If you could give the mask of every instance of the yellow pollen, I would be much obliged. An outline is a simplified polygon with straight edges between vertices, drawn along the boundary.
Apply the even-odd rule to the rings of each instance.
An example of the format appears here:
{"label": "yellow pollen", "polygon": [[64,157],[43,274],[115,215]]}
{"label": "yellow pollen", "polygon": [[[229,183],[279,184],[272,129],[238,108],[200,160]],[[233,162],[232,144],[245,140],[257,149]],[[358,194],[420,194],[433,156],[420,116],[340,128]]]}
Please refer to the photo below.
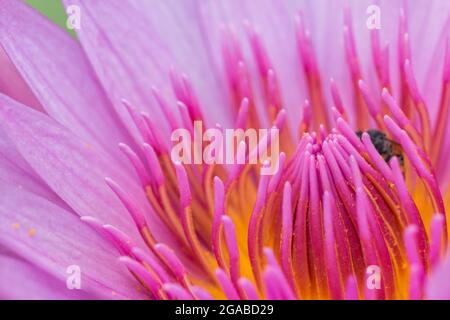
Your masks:
{"label": "yellow pollen", "polygon": [[31,237],[34,237],[36,233],[36,229],[32,228],[31,227],[28,231],[28,235]]}

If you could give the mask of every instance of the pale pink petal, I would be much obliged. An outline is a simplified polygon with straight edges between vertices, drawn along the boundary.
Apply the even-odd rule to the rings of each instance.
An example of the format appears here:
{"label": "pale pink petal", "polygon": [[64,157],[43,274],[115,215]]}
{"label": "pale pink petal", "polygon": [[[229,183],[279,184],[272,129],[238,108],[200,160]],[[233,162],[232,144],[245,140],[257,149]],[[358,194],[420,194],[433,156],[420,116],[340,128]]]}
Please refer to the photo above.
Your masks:
{"label": "pale pink petal", "polygon": [[135,282],[128,272],[117,262],[117,254],[113,246],[111,245],[75,215],[53,204],[47,200],[24,190],[19,191],[12,189],[6,184],[0,183],[0,232],[0,244],[4,248],[46,272],[60,281],[65,285],[68,275],[67,270],[69,266],[79,266],[81,273],[81,288],[87,292],[100,295],[104,298],[114,298],[114,295],[121,297],[138,297],[139,295],[134,286]]}
{"label": "pale pink petal", "polygon": [[[194,89],[202,94],[199,97],[206,113],[224,109],[224,101],[221,90],[221,83],[214,77],[214,67],[208,63],[208,55],[202,42],[202,30],[196,25],[195,8],[187,2],[145,1],[126,1],[114,0],[106,2],[100,1],[77,1],[64,1],[66,5],[79,5],[83,16],[82,26],[77,32],[80,42],[108,95],[123,119],[130,119],[122,107],[121,99],[126,99],[141,110],[150,111],[152,116],[158,120],[158,125],[164,130],[168,129],[167,123],[163,120],[163,115],[152,95],[151,88],[154,85],[167,94],[170,90],[169,71],[172,66],[192,77]],[[215,118],[223,117],[225,112]],[[172,106],[175,107],[173,99],[171,99]]]}
{"label": "pale pink petal", "polygon": [[[80,216],[88,215],[93,216],[105,223],[111,224],[125,232],[133,238],[140,239],[137,233],[137,229],[130,216],[116,196],[105,183],[104,178],[109,176],[130,194],[131,201],[144,210],[150,227],[154,228],[156,237],[166,234],[152,212],[139,181],[131,176],[132,169],[128,166],[119,166],[109,156],[75,135],[47,116],[17,103],[7,97],[0,95],[0,124],[4,131],[22,156],[34,170],[48,185],[61,198]],[[167,240],[167,236],[161,238]]]}
{"label": "pale pink petal", "polygon": [[127,142],[129,138],[127,133],[118,121],[112,108],[96,78],[79,44],[66,32],[48,20],[20,1],[8,1],[0,0],[0,43],[7,54],[46,112],[52,117],[94,146],[100,146],[120,159],[116,146],[117,142]]}
{"label": "pale pink petal", "polygon": [[36,98],[11,61],[1,46],[0,47],[0,68],[2,71],[0,74],[0,92],[5,94],[11,97],[20,102],[36,109],[37,110],[43,111],[43,108]]}
{"label": "pale pink petal", "polygon": [[83,299],[96,298],[92,296],[81,290],[68,290],[64,282],[55,278],[39,268],[21,259],[0,253],[0,299],[29,300],[40,300],[44,299],[51,300]]}
{"label": "pale pink petal", "polygon": [[9,184],[11,189],[25,189],[50,201],[66,209],[69,209],[67,205],[63,202],[33,170],[30,166],[20,154],[10,139],[6,135],[0,127],[0,181]]}

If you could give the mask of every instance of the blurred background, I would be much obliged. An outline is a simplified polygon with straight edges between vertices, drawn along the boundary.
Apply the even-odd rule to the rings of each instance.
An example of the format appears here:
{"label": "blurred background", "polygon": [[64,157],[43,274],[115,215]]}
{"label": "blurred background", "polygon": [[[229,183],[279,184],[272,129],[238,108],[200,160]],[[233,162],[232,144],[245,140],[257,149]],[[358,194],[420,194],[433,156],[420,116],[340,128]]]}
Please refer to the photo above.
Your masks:
{"label": "blurred background", "polygon": [[25,2],[38,10],[43,14],[66,30],[67,30],[73,35],[75,35],[73,31],[67,29],[66,24],[66,15],[65,10],[62,4],[61,0],[25,0]]}

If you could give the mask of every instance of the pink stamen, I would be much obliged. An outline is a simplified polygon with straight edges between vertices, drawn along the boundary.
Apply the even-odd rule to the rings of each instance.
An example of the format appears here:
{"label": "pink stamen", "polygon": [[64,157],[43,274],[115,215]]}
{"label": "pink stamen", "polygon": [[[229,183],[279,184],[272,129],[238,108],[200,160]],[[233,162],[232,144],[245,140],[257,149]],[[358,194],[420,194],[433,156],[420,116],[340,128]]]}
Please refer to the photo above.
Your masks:
{"label": "pink stamen", "polygon": [[156,127],[152,121],[151,122],[151,117],[146,113],[141,113],[141,115],[144,120],[144,122],[148,129],[151,133],[151,135],[154,139],[152,146],[161,154],[162,153],[167,153],[170,149],[167,141],[163,137],[160,131],[157,126]]}
{"label": "pink stamen", "polygon": [[235,127],[237,128],[244,129],[246,128],[246,125],[248,121],[249,107],[249,100],[248,98],[244,98],[241,102]]}
{"label": "pink stamen", "polygon": [[[377,254],[373,246],[370,228],[369,225],[368,202],[366,194],[364,190],[361,174],[358,167],[356,162],[352,156],[350,158],[350,162],[352,169],[356,193],[356,201],[357,223],[362,246],[365,260],[367,266],[372,265],[378,265],[377,260]],[[370,290],[366,285],[364,293],[365,297],[369,299],[377,299],[377,294],[374,290]]]}
{"label": "pink stamen", "polygon": [[444,83],[446,83],[450,82],[450,40],[448,40],[446,44],[445,56],[444,60],[443,73],[443,79]]}
{"label": "pink stamen", "polygon": [[336,122],[337,122],[337,128],[341,134],[347,138],[349,142],[351,142],[354,147],[359,151],[363,151],[364,150],[364,146],[363,145],[358,137],[345,120],[341,118],[338,118]]}
{"label": "pink stamen", "polygon": [[245,278],[241,277],[238,282],[240,287],[244,293],[248,300],[259,300],[260,298],[255,287],[254,286],[252,282]]}
{"label": "pink stamen", "polygon": [[126,194],[124,190],[115,182],[109,178],[105,178],[105,181],[107,184],[117,196],[127,210],[130,214],[133,219],[139,230],[142,230],[147,225],[144,216],[140,210],[134,205],[130,199],[130,196]]}
{"label": "pink stamen", "polygon": [[265,292],[267,299],[272,300],[295,300],[295,296],[290,287],[286,283],[283,279],[284,277],[281,271],[271,266],[269,266],[264,270],[263,275],[265,286]]}
{"label": "pink stamen", "polygon": [[131,103],[124,99],[123,98],[122,102],[133,121],[138,130],[142,137],[145,141],[153,142],[154,138],[151,133],[146,127],[145,123],[144,123],[142,118],[136,109],[136,108],[131,105]]}
{"label": "pink stamen", "polygon": [[[324,142],[322,146],[323,153],[337,188],[340,196],[343,199],[344,205],[349,206],[352,202],[351,193],[346,181],[339,166],[333,153],[332,152],[328,142]],[[350,207],[347,207],[350,213]]]}
{"label": "pink stamen", "polygon": [[181,82],[180,77],[173,66],[170,68],[169,75],[172,87],[172,89],[176,97],[181,100],[179,97],[183,97],[187,94],[186,93],[184,89],[186,89],[182,86]]}
{"label": "pink stamen", "polygon": [[306,129],[307,131],[311,124],[312,113],[311,106],[309,100],[305,99],[305,100],[302,107],[303,108],[302,117],[302,121],[305,125],[305,131]]}
{"label": "pink stamen", "polygon": [[423,298],[423,290],[425,275],[424,268],[422,265],[418,264],[412,264],[410,268],[410,273],[409,294],[409,299],[412,300],[419,300]]}
{"label": "pink stamen", "polygon": [[[344,118],[344,116],[339,112],[337,108],[333,107],[331,107],[331,111],[333,118],[335,122],[340,118]],[[334,130],[335,130],[335,128],[331,129]]]}
{"label": "pink stamen", "polygon": [[417,226],[415,225],[410,225],[405,229],[404,234],[404,238],[405,248],[407,253],[407,257],[410,264],[411,265],[417,264],[418,265],[422,265],[422,263],[421,258],[419,254],[418,241],[418,236],[419,230]]}
{"label": "pink stamen", "polygon": [[223,40],[222,41],[222,53],[225,66],[225,70],[227,74],[228,80],[231,88],[236,90],[238,86],[238,82],[237,65],[243,58],[239,43],[236,35],[231,28],[222,27],[221,30]]}
{"label": "pink stamen", "polygon": [[144,166],[144,165],[137,154],[127,145],[123,143],[119,143],[119,148],[125,155],[126,156],[133,167],[138,177],[141,182],[142,187],[144,188],[148,185],[149,185],[151,180]]}
{"label": "pink stamen", "polygon": [[425,179],[429,180],[433,179],[432,175],[428,170],[426,166],[423,162],[418,153],[418,148],[410,138],[406,132],[406,131],[401,129],[389,116],[385,115],[384,117],[384,121],[389,131],[394,137],[398,141],[400,142],[405,152],[419,175]]}
{"label": "pink stamen", "polygon": [[238,64],[238,87],[240,91],[242,97],[248,97],[251,101],[253,97],[249,76],[249,73],[248,68],[244,61],[239,61]]}
{"label": "pink stamen", "polygon": [[422,254],[422,261],[424,262],[426,259],[426,255],[428,251],[428,241],[425,229],[422,218],[417,207],[408,191],[407,186],[401,171],[400,165],[398,160],[395,156],[390,162],[393,174],[393,181],[397,189],[397,193],[399,197],[401,203],[407,216],[408,223],[416,226],[418,231],[418,245]]}
{"label": "pink stamen", "polygon": [[165,292],[167,292],[172,299],[179,300],[193,300],[193,296],[185,289],[179,285],[174,283],[167,283],[162,286],[162,287]]}
{"label": "pink stamen", "polygon": [[270,60],[264,47],[260,35],[256,31],[254,27],[247,21],[245,21],[245,25],[247,30],[247,33],[254,57],[256,61],[260,75],[261,77],[265,78],[269,69],[272,69],[272,64],[271,66]]}
{"label": "pink stamen", "polygon": [[326,285],[326,280],[324,275],[325,269],[323,238],[323,234],[324,234],[322,218],[320,212],[320,203],[319,186],[317,176],[317,170],[315,160],[315,158],[312,154],[309,158],[305,158],[305,161],[309,161],[309,233],[311,237],[311,253],[313,261],[313,265],[315,266],[315,271],[319,292],[321,292]]}
{"label": "pink stamen", "polygon": [[108,233],[109,237],[110,237],[118,250],[120,254],[127,255],[132,255],[132,249],[135,245],[131,238],[126,234],[112,225],[103,225],[103,230]]}
{"label": "pink stamen", "polygon": [[355,82],[361,78],[360,73],[357,53],[356,48],[351,21],[351,16],[350,9],[346,8],[344,12],[344,43],[346,56],[349,67],[351,72],[352,78]]}
{"label": "pink stamen", "polygon": [[159,253],[161,257],[173,273],[178,281],[186,286],[187,286],[187,277],[186,270],[183,264],[179,259],[172,249],[170,249],[167,245],[159,243],[154,246],[154,249]]}
{"label": "pink stamen", "polygon": [[132,250],[133,255],[144,264],[147,264],[155,273],[158,277],[162,283],[168,282],[172,279],[161,265],[159,261],[150,254],[141,249],[137,247],[133,247]]}
{"label": "pink stamen", "polygon": [[383,48],[381,53],[382,57],[381,58],[382,62],[380,74],[381,74],[381,82],[383,86],[388,86],[390,85],[389,72],[389,44],[386,44]]}
{"label": "pink stamen", "polygon": [[284,170],[286,159],[286,154],[283,152],[281,152],[278,159],[279,163],[279,169],[276,173],[270,180],[268,188],[268,193],[270,194],[275,191],[275,189],[279,186]]}
{"label": "pink stamen", "polygon": [[445,220],[442,214],[437,213],[433,216],[431,220],[430,233],[430,250],[429,257],[430,265],[434,267],[439,263],[442,255],[444,251],[444,247],[443,243],[444,238],[443,235],[445,231],[444,228],[444,224]]}
{"label": "pink stamen", "polygon": [[365,101],[369,111],[371,115],[375,120],[380,112],[380,107],[375,101],[369,91],[368,87],[363,80],[359,80],[358,82],[359,88]]}
{"label": "pink stamen", "polygon": [[159,282],[155,279],[153,277],[149,271],[144,268],[141,264],[127,256],[119,257],[119,261],[123,263],[128,269],[139,277],[148,287],[154,296],[159,299],[163,298],[161,291],[161,286]]}
{"label": "pink stamen", "polygon": [[152,174],[153,180],[154,178],[158,187],[163,185],[164,184],[165,178],[161,168],[161,166],[158,159],[153,147],[149,145],[144,143],[142,148],[145,156],[147,160],[148,165]]}
{"label": "pink stamen", "polygon": [[337,215],[333,210],[334,206],[332,204],[334,201],[331,194],[327,191],[325,191],[323,197],[324,232],[323,230],[325,239],[324,240],[325,254],[326,268],[328,277],[328,285],[330,290],[331,298],[334,299],[342,299],[342,287],[341,280],[339,272],[339,266],[336,252],[334,232],[333,225],[333,218]]}
{"label": "pink stamen", "polygon": [[374,146],[371,140],[369,135],[365,131],[362,136],[362,141],[367,151],[369,156],[377,169],[381,172],[386,179],[390,181],[393,181],[392,173],[391,170],[385,161],[381,156]]}
{"label": "pink stamen", "polygon": [[[293,251],[294,255],[294,264],[296,269],[299,270],[296,275],[297,275],[299,286],[306,293],[310,291],[312,285],[310,279],[310,275],[311,271],[308,263],[307,222],[308,191],[309,177],[308,171],[309,169],[309,161],[303,161],[303,159],[308,159],[311,154],[307,151],[302,153],[299,163],[300,163],[299,172],[301,184],[297,203],[296,218],[294,224],[295,231],[294,236],[294,247]],[[294,191],[296,188],[294,184]],[[301,294],[303,294],[302,290]]]}
{"label": "pink stamen", "polygon": [[374,61],[375,67],[379,81],[382,86],[389,86],[389,46],[387,43],[382,50],[380,47],[379,30],[373,29],[371,32],[371,38],[372,56]]}
{"label": "pink stamen", "polygon": [[394,98],[390,95],[389,91],[385,88],[383,88],[382,92],[382,96],[383,100],[386,104],[392,114],[394,118],[399,124],[402,128],[403,128],[409,124],[410,122],[406,115],[405,115],[403,111],[398,105]]}
{"label": "pink stamen", "polygon": [[286,111],[285,109],[281,109],[278,113],[275,119],[273,126],[274,127],[278,128],[280,130],[282,129],[286,121]]}
{"label": "pink stamen", "polygon": [[215,273],[217,278],[222,288],[222,289],[226,296],[228,300],[239,300],[239,295],[236,289],[226,273],[223,269],[219,268],[215,270]]}
{"label": "pink stamen", "polygon": [[213,300],[213,298],[209,292],[200,287],[196,286],[191,286],[191,291],[196,299],[201,300]]}
{"label": "pink stamen", "polygon": [[186,106],[183,102],[179,101],[177,101],[177,105],[179,109],[181,118],[184,128],[185,128],[190,131],[191,135],[195,134],[194,133],[193,121],[190,116],[188,110]]}
{"label": "pink stamen", "polygon": [[267,192],[269,177],[268,175],[261,175],[258,187],[257,193],[256,200],[251,216],[249,224],[248,233],[248,251],[251,264],[258,285],[262,284],[261,283],[260,260],[260,253],[262,249],[258,246],[259,242],[259,234],[260,224],[263,214],[262,210],[266,202]]}
{"label": "pink stamen", "polygon": [[171,108],[160,92],[157,88],[153,86],[151,89],[154,97],[158,104],[168,121],[172,130],[174,130],[179,127],[179,123],[175,117],[174,114],[175,114],[171,109]]}
{"label": "pink stamen", "polygon": [[334,105],[336,107],[340,114],[345,114],[345,108],[344,110],[342,99],[336,84],[333,78],[331,78],[330,81],[330,85],[331,93]]}
{"label": "pink stamen", "polygon": [[[379,172],[376,171],[372,166],[368,164],[363,156],[356,149],[345,137],[340,134],[336,134],[336,135],[333,142],[335,143],[337,147],[342,147],[341,153],[349,155],[351,155],[355,158],[357,163],[360,167],[362,171],[369,174],[378,179],[381,180],[381,176]],[[337,144],[336,144],[336,140],[337,140]]]}
{"label": "pink stamen", "polygon": [[310,75],[313,74],[317,75],[319,74],[314,52],[311,41],[309,31],[305,27],[303,21],[304,20],[302,11],[295,16],[296,28],[296,36],[298,49],[301,61],[303,62],[303,66],[306,74]]}
{"label": "pink stamen", "polygon": [[[357,220],[359,233],[362,241],[368,244],[370,243],[371,233],[369,227],[367,209],[367,198],[366,194],[364,190],[361,173],[357,164],[353,156],[350,156],[350,163],[352,170],[355,189],[356,194],[357,210]],[[372,246],[366,246],[369,248]],[[370,255],[373,257],[375,255]]]}
{"label": "pink stamen", "polygon": [[115,245],[115,240],[111,237],[110,233],[104,230],[103,225],[104,225],[101,221],[94,217],[90,216],[81,216],[80,219],[81,220],[86,223],[103,237],[113,244]]}
{"label": "pink stamen", "polygon": [[418,87],[413,71],[411,65],[410,61],[407,58],[404,63],[404,67],[406,80],[411,95],[415,103],[418,103],[422,101],[422,100]]}
{"label": "pink stamen", "polygon": [[410,55],[409,42],[407,38],[407,22],[405,12],[403,8],[400,9],[399,20],[399,29],[398,42],[399,48],[398,46],[399,53],[398,57],[399,61],[399,65],[402,70],[403,68],[403,62],[407,59],[409,59]]}
{"label": "pink stamen", "polygon": [[172,88],[177,99],[185,104],[188,108],[190,117],[195,120],[202,119],[200,108],[197,98],[190,82],[186,74],[179,74],[171,67],[170,74],[170,79],[172,84]]}
{"label": "pink stamen", "polygon": [[295,284],[295,280],[293,268],[292,263],[292,248],[293,228],[292,199],[292,190],[290,182],[286,182],[284,186],[283,194],[282,207],[282,220],[281,243],[280,255],[281,265],[284,272],[287,276],[291,284]]}
{"label": "pink stamen", "polygon": [[229,255],[230,265],[230,275],[233,282],[237,285],[240,275],[240,255],[237,240],[235,227],[233,221],[227,216],[223,215],[221,218],[224,230],[225,238]]}
{"label": "pink stamen", "polygon": [[176,173],[180,195],[180,203],[182,210],[190,205],[192,201],[192,197],[189,184],[189,180],[185,169],[183,165],[179,163],[176,163],[175,166]]}
{"label": "pink stamen", "polygon": [[264,269],[263,277],[265,289],[265,295],[267,300],[284,300],[281,290],[278,283],[277,273],[274,269],[273,267],[267,267],[265,271]]}
{"label": "pink stamen", "polygon": [[429,193],[436,211],[439,212],[445,212],[442,196],[434,176],[427,167],[430,164],[427,158],[425,164],[423,160],[425,153],[416,146],[405,131],[400,128],[387,114],[384,119],[387,128],[402,146],[409,160],[410,160],[418,175],[424,179],[427,185]]}
{"label": "pink stamen", "polygon": [[214,177],[214,211],[212,227],[211,231],[212,243],[212,249],[220,267],[225,268],[225,264],[220,247],[221,232],[222,228],[221,220],[221,216],[225,214],[225,195],[224,186],[222,180],[218,177]]}
{"label": "pink stamen", "polygon": [[[228,190],[232,182],[236,181],[242,172],[244,168],[244,164],[236,163],[235,163],[231,165],[230,173],[227,181],[226,188]],[[236,159],[247,159],[246,155],[247,147],[245,141],[241,141],[238,146],[237,152],[236,155]],[[264,142],[266,142],[266,135],[263,139]],[[254,152],[258,152],[258,148],[256,148]],[[252,155],[253,157],[256,153]]]}
{"label": "pink stamen", "polygon": [[190,108],[192,115],[191,115],[193,119],[198,120],[203,118],[199,102],[190,80],[186,74],[182,74],[182,76],[181,80],[184,87],[187,95],[185,99],[186,99],[187,103]]}
{"label": "pink stamen", "polygon": [[358,300],[359,298],[358,291],[358,287],[356,279],[357,278],[353,275],[352,275],[348,277],[348,278],[346,286],[346,290],[345,299],[348,300]]}
{"label": "pink stamen", "polygon": [[265,271],[270,270],[270,272],[273,272],[275,277],[278,278],[278,284],[284,297],[284,299],[295,300],[296,298],[290,283],[289,283],[280,267],[276,258],[271,248],[265,247],[263,250],[267,260],[267,265]]}
{"label": "pink stamen", "polygon": [[267,83],[268,99],[269,105],[273,107],[277,110],[282,106],[282,104],[279,90],[278,86],[278,82],[275,71],[273,69],[269,69],[267,73]]}

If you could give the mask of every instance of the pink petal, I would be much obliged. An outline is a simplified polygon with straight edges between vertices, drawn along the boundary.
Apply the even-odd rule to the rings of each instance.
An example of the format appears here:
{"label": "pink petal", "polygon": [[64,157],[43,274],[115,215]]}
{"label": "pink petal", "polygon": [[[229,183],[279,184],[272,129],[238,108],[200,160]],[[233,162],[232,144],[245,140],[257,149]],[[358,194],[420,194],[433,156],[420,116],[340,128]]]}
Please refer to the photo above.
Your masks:
{"label": "pink petal", "polygon": [[[125,232],[137,241],[140,240],[131,218],[116,196],[105,183],[104,178],[109,176],[131,195],[131,201],[142,208],[147,215],[149,225],[157,238],[161,235],[167,234],[155,218],[142,189],[137,180],[131,177],[132,168],[117,165],[109,156],[76,136],[47,116],[17,103],[4,96],[0,95],[0,122],[5,132],[15,145],[22,156],[51,189],[57,194],[80,216],[89,215],[95,217],[105,223],[111,224]],[[164,235],[161,239],[168,239]]]}
{"label": "pink petal", "polygon": [[34,171],[20,154],[10,139],[6,135],[0,128],[0,181],[9,184],[11,189],[15,189],[19,190],[24,189],[29,191],[37,195],[41,196],[50,201],[57,204],[65,209],[70,209],[45,183]]}
{"label": "pink petal", "polygon": [[2,71],[0,74],[0,92],[5,94],[24,104],[28,105],[36,109],[36,110],[43,111],[43,108],[36,98],[33,94],[28,86],[20,75],[18,71],[8,57],[4,50],[0,46],[0,67]]}
{"label": "pink petal", "polygon": [[[79,266],[81,273],[81,289],[92,294],[98,294],[105,298],[114,298],[114,295],[126,297],[135,297],[139,296],[135,288],[135,281],[123,267],[118,263],[115,249],[75,215],[53,204],[45,199],[24,190],[19,191],[12,189],[6,184],[0,183],[0,192],[2,196],[0,200],[0,240],[1,246],[26,260],[38,270],[41,269],[59,281],[65,286],[67,279],[67,267],[74,265]],[[10,280],[5,280],[7,285]],[[8,271],[3,269],[2,273]]]}
{"label": "pink petal", "polygon": [[116,146],[118,142],[127,142],[129,138],[116,117],[109,102],[106,97],[78,43],[59,27],[44,18],[28,6],[20,1],[2,1],[0,3],[1,9],[0,14],[0,43],[18,71],[47,113],[56,120],[93,145],[102,147],[115,155],[119,155]]}
{"label": "pink petal", "polygon": [[[214,74],[215,66],[210,64],[207,50],[203,43],[201,30],[196,23],[195,8],[187,2],[171,1],[126,1],[114,0],[106,2],[100,1],[64,1],[66,5],[78,5],[83,15],[82,27],[77,32],[80,42],[108,95],[125,120],[129,117],[122,111],[121,100],[125,99],[142,110],[149,111],[157,119],[163,119],[163,115],[152,95],[151,88],[152,84],[165,91],[169,89],[169,71],[172,66],[193,78],[193,85],[197,92],[201,92],[200,98],[205,111],[224,110],[225,106],[220,83]],[[160,121],[159,125],[164,129],[168,129],[167,123]],[[215,119],[220,119],[220,113]]]}
{"label": "pink petal", "polygon": [[37,267],[21,259],[2,254],[0,257],[0,299],[14,299],[41,300],[46,299],[50,300],[85,299],[93,298],[96,296],[91,296],[80,290],[68,290],[64,282],[55,278]]}

